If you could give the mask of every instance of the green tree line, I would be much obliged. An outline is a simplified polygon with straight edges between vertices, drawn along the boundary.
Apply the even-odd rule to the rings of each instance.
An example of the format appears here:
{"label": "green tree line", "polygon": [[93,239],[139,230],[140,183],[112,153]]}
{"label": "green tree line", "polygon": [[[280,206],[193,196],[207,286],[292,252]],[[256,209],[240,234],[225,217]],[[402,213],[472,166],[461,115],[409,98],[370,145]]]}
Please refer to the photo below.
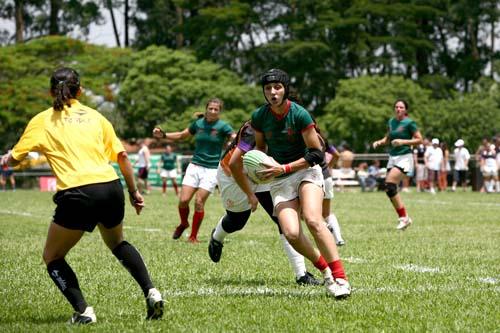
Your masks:
{"label": "green tree line", "polygon": [[[168,131],[180,130],[188,126],[197,112],[203,112],[207,98],[215,96],[224,99],[225,105],[222,117],[236,128],[248,118],[253,110],[264,102],[259,84],[250,83],[240,74],[212,61],[199,60],[191,50],[176,50],[162,46],[150,46],[141,50],[97,46],[66,37],[52,36],[0,48],[0,135],[3,151],[11,147],[20,136],[30,117],[50,106],[49,77],[56,67],[65,65],[73,67],[81,73],[84,90],[83,102],[101,111],[115,126],[119,135],[126,139],[149,136],[153,127],[158,124]],[[423,134],[430,137],[437,137],[451,144],[458,138],[464,139],[469,147],[475,149],[483,137],[490,137],[500,132],[500,96],[498,83],[488,77],[481,77],[471,88],[470,92],[464,93],[451,90],[445,97],[403,75],[390,75],[386,73],[341,79],[336,84],[336,95],[325,102],[324,106],[308,107],[315,115],[320,126],[334,144],[348,142],[357,153],[370,151],[369,143],[385,134],[387,119],[392,115],[392,106],[396,98],[405,98],[410,104],[410,114],[417,122]],[[193,144],[189,142],[182,149],[191,149]],[[253,81],[258,81],[258,76],[254,76]],[[294,74],[294,68],[287,70]]]}
{"label": "green tree line", "polygon": [[[87,0],[83,1],[63,0],[0,0],[0,13],[16,27],[15,34],[1,33],[3,44],[28,40],[48,35],[66,35],[87,37],[91,23],[102,24],[105,13],[110,13],[118,46],[125,45],[141,50],[153,45],[192,51],[198,61],[209,60],[237,73],[248,83],[254,82],[259,73],[270,67],[281,67],[289,70],[305,104],[321,113],[329,101],[335,98],[340,80],[368,75],[399,75],[413,80],[423,87],[431,89],[435,97],[446,98],[455,91],[470,92],[483,75],[498,79],[500,72],[500,53],[498,49],[500,0],[376,0],[222,0]],[[118,32],[114,12],[124,12],[124,30]],[[136,32],[135,36],[129,36],[129,26],[133,26]]]}

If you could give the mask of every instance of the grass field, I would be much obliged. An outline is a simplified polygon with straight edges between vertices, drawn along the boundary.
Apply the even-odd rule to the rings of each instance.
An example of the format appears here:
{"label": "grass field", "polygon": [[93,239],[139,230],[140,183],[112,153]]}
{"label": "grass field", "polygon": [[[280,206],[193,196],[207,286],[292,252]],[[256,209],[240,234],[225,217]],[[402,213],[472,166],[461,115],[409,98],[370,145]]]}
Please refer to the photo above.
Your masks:
{"label": "grass field", "polygon": [[[347,244],[340,250],[353,290],[352,297],[343,301],[337,301],[327,296],[324,287],[298,287],[284,253],[275,227],[260,209],[252,216],[245,230],[227,237],[221,262],[213,264],[207,254],[209,234],[223,212],[218,195],[209,199],[200,235],[201,245],[191,245],[183,239],[176,241],[171,239],[172,230],[178,222],[176,197],[170,191],[165,198],[157,191],[146,197],[146,208],[138,218],[128,206],[125,224],[126,238],[141,251],[157,287],[167,299],[164,318],[157,322],[144,322],[145,304],[139,288],[104,245],[97,231],[84,237],[67,258],[77,274],[87,301],[96,311],[98,323],[91,327],[70,327],[65,323],[72,313],[72,309],[47,275],[41,256],[47,229],[54,207],[50,193],[20,190],[0,193],[0,332],[59,332],[68,330],[110,332],[306,332],[347,331],[394,332],[451,332],[500,332],[500,195],[472,193],[441,193],[435,196],[424,193],[406,193],[402,195],[414,223],[406,232],[395,231],[396,217],[384,193],[336,193],[333,207],[340,221]],[[320,276],[312,266],[308,265],[310,271]]]}

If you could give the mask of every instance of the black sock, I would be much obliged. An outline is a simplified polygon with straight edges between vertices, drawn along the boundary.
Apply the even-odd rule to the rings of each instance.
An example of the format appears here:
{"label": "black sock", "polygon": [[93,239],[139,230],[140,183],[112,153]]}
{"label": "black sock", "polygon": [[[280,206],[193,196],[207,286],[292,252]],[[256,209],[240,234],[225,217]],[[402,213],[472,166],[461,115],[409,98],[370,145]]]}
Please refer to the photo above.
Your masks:
{"label": "black sock", "polygon": [[49,275],[56,285],[66,298],[73,307],[75,311],[82,313],[86,310],[87,304],[80,289],[79,285],[78,280],[74,272],[64,258],[62,259],[58,259],[51,262],[47,265],[47,270]]}
{"label": "black sock", "polygon": [[143,292],[145,297],[147,297],[149,289],[154,287],[149,275],[148,271],[140,254],[136,248],[132,245],[125,241],[123,241],[112,250],[112,252],[122,264],[130,273],[140,286]]}

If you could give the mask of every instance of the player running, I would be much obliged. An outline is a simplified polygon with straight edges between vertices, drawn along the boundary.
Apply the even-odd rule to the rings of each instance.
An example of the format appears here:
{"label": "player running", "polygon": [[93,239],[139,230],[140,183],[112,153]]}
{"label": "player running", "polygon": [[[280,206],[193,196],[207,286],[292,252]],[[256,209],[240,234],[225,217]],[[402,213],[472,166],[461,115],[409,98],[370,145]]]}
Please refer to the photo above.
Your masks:
{"label": "player running", "polygon": [[403,100],[397,100],[394,105],[394,110],[395,116],[388,121],[388,131],[384,138],[373,142],[373,147],[376,148],[390,143],[391,147],[389,151],[390,158],[387,166],[388,172],[385,181],[385,187],[386,193],[390,200],[399,217],[397,228],[399,230],[404,230],[412,223],[412,219],[408,216],[402,200],[398,192],[398,185],[405,175],[413,174],[414,166],[414,161],[411,146],[416,146],[422,143],[422,136],[416,125],[415,121],[408,117],[408,103]]}
{"label": "player running", "polygon": [[227,235],[243,229],[247,222],[252,212],[256,210],[258,203],[264,208],[272,220],[277,224],[281,241],[290,263],[296,275],[296,282],[300,285],[316,285],[320,284],[311,273],[307,272],[304,261],[304,257],[294,250],[282,233],[276,217],[272,215],[273,211],[272,199],[269,190],[269,186],[265,184],[258,185],[250,181],[244,173],[242,159],[243,155],[255,147],[255,136],[249,120],[240,128],[235,139],[224,153],[217,171],[217,178],[222,200],[226,213],[219,221],[212,233],[208,249],[209,255],[213,262],[219,262],[222,252],[224,240]]}
{"label": "player running", "polygon": [[[274,211],[284,235],[296,250],[310,260],[323,274],[327,290],[337,298],[343,298],[349,296],[351,292],[343,266],[338,253],[334,238],[327,228],[322,216],[322,206],[324,181],[320,165],[323,161],[324,157],[312,117],[304,108],[288,99],[290,79],[287,73],[278,69],[271,69],[262,76],[261,81],[264,96],[267,103],[253,112],[251,120],[252,126],[255,130],[256,149],[267,152],[277,163],[260,172],[263,178],[273,179],[270,184],[270,191],[273,201]],[[302,216],[319,249],[315,249],[303,232],[300,223]]]}
{"label": "player running", "polygon": [[193,243],[199,243],[197,238],[198,232],[204,217],[204,208],[206,201],[217,185],[216,173],[224,143],[228,140],[234,139],[235,135],[231,126],[219,118],[223,108],[223,101],[217,98],[212,98],[207,102],[204,116],[192,122],[190,126],[179,132],[166,133],[159,127],[154,128],[153,135],[157,138],[164,138],[172,141],[183,140],[194,136],[195,140],[195,149],[192,160],[189,164],[183,179],[178,207],[180,218],[180,223],[176,228],[171,238],[176,239],[180,238],[185,229],[189,227],[188,216],[189,218],[189,204],[195,194],[195,211],[193,217],[191,233],[187,241]]}
{"label": "player running", "polygon": [[124,201],[123,186],[109,161],[117,161],[128,188],[130,202],[139,215],[144,206],[144,200],[135,185],[133,170],[124,148],[120,141],[116,136],[112,124],[98,112],[80,103],[77,99],[81,95],[80,77],[75,70],[68,68],[60,68],[53,73],[50,82],[50,91],[54,106],[38,114],[30,120],[22,136],[11,152],[1,157],[1,164],[16,164],[22,161],[30,151],[36,151],[45,155],[50,166],[57,179],[57,191],[53,198],[56,207],[43,252],[43,259],[50,277],[76,311],[69,322],[75,324],[88,324],[97,322],[93,307],[89,306],[84,298],[76,275],[65,259],[67,253],[78,243],[85,231],[92,232],[97,225],[104,241],[113,254],[128,271],[140,286],[146,299],[147,311],[147,319],[159,319],[163,313],[163,300],[159,291],[155,289],[143,260],[136,248],[125,240],[123,235]]}

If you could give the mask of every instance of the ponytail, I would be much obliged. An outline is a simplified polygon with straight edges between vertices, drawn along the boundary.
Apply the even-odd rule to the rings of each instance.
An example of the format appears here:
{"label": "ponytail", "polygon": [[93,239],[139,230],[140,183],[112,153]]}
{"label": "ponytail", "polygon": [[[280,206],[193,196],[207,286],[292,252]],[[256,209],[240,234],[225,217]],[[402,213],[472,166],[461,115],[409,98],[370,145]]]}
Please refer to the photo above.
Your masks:
{"label": "ponytail", "polygon": [[51,87],[50,90],[53,97],[53,109],[56,111],[62,111],[65,105],[69,107],[71,106],[70,100],[76,98],[80,87],[80,83],[79,74],[74,70],[70,68],[60,68],[55,71],[52,76],[50,80]]}

